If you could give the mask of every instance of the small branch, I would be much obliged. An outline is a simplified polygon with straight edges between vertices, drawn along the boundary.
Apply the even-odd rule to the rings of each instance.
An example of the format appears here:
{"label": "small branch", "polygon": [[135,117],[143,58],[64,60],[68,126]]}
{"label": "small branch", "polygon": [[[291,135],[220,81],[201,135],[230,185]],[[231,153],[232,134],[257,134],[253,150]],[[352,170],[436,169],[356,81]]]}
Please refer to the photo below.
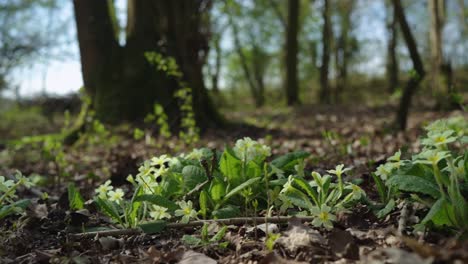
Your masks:
{"label": "small branch", "polygon": [[[216,223],[226,225],[235,225],[252,224],[256,222],[265,221],[269,223],[286,223],[290,220],[294,218],[302,222],[312,221],[315,217],[308,216],[304,217],[277,216],[279,217],[243,217],[223,219],[209,220],[202,220],[194,221],[187,223],[168,223],[164,228],[177,229],[181,229],[189,227],[195,227],[202,226],[206,223]],[[96,237],[109,236],[132,235],[136,235],[143,234],[142,230],[135,228],[131,229],[117,229],[102,231],[90,232],[84,233],[70,234],[70,238],[75,239],[91,238]]]}

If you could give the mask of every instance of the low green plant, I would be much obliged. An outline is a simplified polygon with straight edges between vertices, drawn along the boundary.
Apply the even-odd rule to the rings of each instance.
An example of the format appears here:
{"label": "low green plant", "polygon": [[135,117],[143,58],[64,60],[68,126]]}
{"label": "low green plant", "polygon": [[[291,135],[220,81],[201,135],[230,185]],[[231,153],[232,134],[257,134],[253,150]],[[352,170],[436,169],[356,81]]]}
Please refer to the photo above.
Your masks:
{"label": "low green plant", "polygon": [[20,213],[29,205],[30,201],[29,199],[18,199],[16,192],[19,187],[22,186],[26,188],[30,188],[34,184],[26,177],[25,177],[18,171],[15,176],[15,180],[7,179],[3,176],[0,176],[0,220],[9,215]]}
{"label": "low green plant", "polygon": [[211,237],[209,235],[209,224],[205,223],[202,228],[201,231],[200,236],[188,235],[184,235],[182,238],[182,242],[190,246],[196,247],[197,246],[206,246],[216,244],[218,247],[225,248],[228,246],[229,242],[220,242],[224,237],[227,230],[227,226],[223,226],[218,232]]}
{"label": "low green plant", "polygon": [[[304,210],[301,214],[316,216],[312,223],[314,226],[323,226],[328,229],[333,228],[333,223],[336,219],[335,213],[346,209],[357,203],[365,196],[365,192],[358,186],[352,183],[344,182],[341,176],[350,169],[341,164],[334,169],[326,171],[330,173],[323,176],[315,171],[311,173],[313,180],[307,181],[304,177],[303,167],[296,166],[297,174],[289,176],[288,180],[284,185],[280,193],[281,206],[285,206],[285,204],[295,205]],[[330,174],[337,176],[337,183],[332,182],[332,177]]]}
{"label": "low green plant", "polygon": [[[312,215],[316,214],[318,217],[314,224],[330,227],[334,212],[356,201],[363,192],[358,186],[343,182],[342,175],[347,170],[340,166],[329,172],[337,176],[338,182],[333,184],[329,175],[322,177],[317,173],[313,173],[314,180],[308,183],[304,178],[304,159],[310,155],[301,151],[289,153],[269,161],[267,160],[272,154],[268,146],[248,138],[238,139],[233,148],[226,146],[223,152],[202,148],[174,157],[163,155],[146,161],[139,167],[137,176],[130,175],[127,179],[135,187],[130,199],[126,199],[122,189],[114,189],[109,180],[97,189],[95,200],[103,212],[123,227],[139,227],[150,232],[163,228],[165,222],[177,220],[182,224],[199,218],[208,219],[216,219],[255,215],[261,211],[266,210],[268,215],[276,208],[278,214],[287,213],[287,209],[295,205],[308,210]],[[295,175],[287,178],[283,175]],[[281,200],[283,204],[276,204]],[[298,192],[302,201],[297,196]]]}
{"label": "low green plant", "polygon": [[430,124],[426,127],[427,135],[421,139],[421,144],[425,147],[418,153],[413,155],[411,160],[402,160],[400,151],[388,159],[386,163],[379,166],[374,174],[374,178],[382,202],[388,204],[378,214],[382,216],[390,212],[395,205],[395,201],[405,193],[410,194],[412,200],[424,205],[430,209],[417,227],[447,227],[463,233],[468,230],[468,205],[466,197],[468,193],[468,153],[465,147],[460,153],[450,146],[464,147],[468,124],[465,119],[458,117],[449,119],[439,120]]}

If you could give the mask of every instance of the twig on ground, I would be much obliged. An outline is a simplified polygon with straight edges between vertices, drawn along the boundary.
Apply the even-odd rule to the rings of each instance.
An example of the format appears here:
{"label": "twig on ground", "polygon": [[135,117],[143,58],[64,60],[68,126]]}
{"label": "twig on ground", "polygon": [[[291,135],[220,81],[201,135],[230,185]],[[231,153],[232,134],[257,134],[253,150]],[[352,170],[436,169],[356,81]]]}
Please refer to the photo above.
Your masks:
{"label": "twig on ground", "polygon": [[[194,221],[187,223],[168,223],[165,228],[177,229],[181,229],[189,227],[193,227],[202,226],[206,223],[210,223],[215,222],[219,224],[228,225],[237,225],[250,224],[261,221],[265,221],[266,218],[269,223],[285,223],[294,218],[302,222],[311,221],[315,218],[313,217],[299,217],[281,216],[276,217],[243,217],[223,219],[209,220],[202,220]],[[84,233],[70,234],[70,238],[75,239],[89,238],[105,236],[135,235],[142,234],[143,232],[142,230],[135,228],[131,229],[117,229]]]}

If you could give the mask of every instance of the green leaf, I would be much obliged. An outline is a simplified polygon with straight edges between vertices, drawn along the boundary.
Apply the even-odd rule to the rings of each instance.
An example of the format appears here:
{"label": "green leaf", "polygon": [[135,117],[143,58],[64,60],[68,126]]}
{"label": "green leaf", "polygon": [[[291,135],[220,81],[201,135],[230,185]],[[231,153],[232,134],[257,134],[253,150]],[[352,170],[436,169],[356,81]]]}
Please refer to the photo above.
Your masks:
{"label": "green leaf", "polygon": [[236,217],[240,215],[241,213],[238,207],[236,206],[228,205],[224,207],[213,211],[212,214],[215,219],[223,219]]}
{"label": "green leaf", "polygon": [[84,208],[84,200],[74,184],[72,183],[71,182],[68,186],[68,195],[69,205],[70,209],[75,210],[79,210]]}
{"label": "green leaf", "polygon": [[95,201],[98,206],[103,212],[105,214],[110,217],[115,221],[121,224],[122,225],[124,225],[124,223],[123,223],[119,213],[113,204],[112,204],[108,201],[97,197],[96,196]]}
{"label": "green leaf", "polygon": [[248,180],[238,186],[230,191],[224,198],[222,202],[223,203],[227,201],[228,199],[237,194],[244,189],[255,184],[256,183],[261,180],[261,177],[257,177]]}
{"label": "green leaf", "polygon": [[201,233],[201,237],[202,241],[208,241],[208,225],[209,227],[208,223],[204,223],[203,227],[202,225]]}
{"label": "green leaf", "polygon": [[179,209],[179,206],[174,202],[162,196],[158,195],[146,194],[142,194],[144,195],[140,195],[133,200],[136,201],[142,201],[149,202],[156,205],[163,207],[168,208],[168,211],[172,213],[173,212],[178,209]]}
{"label": "green leaf", "polygon": [[185,185],[188,190],[192,190],[193,189],[199,184],[204,182],[208,179],[205,172],[202,168],[198,166],[188,165],[183,168],[182,173]]}
{"label": "green leaf", "polygon": [[453,209],[450,205],[444,198],[439,198],[433,205],[427,214],[421,222],[421,224],[425,225],[430,222],[437,226],[452,226],[453,224],[451,220],[452,218],[453,220]]}
{"label": "green leaf", "polygon": [[308,209],[309,210],[313,208],[314,206],[310,201],[308,196],[294,187],[292,187],[288,189],[288,190],[285,194],[288,199],[295,205],[304,209]]}
{"label": "green leaf", "polygon": [[225,183],[220,180],[216,179],[214,179],[211,184],[211,186],[209,190],[211,197],[215,203],[221,201],[225,194],[226,188],[226,187]]}
{"label": "green leaf", "polygon": [[204,220],[205,218],[206,220],[208,208],[208,195],[206,191],[204,190],[202,191],[201,192],[199,197],[200,211],[201,214]]}
{"label": "green leaf", "polygon": [[376,185],[377,190],[381,201],[382,203],[386,203],[387,199],[387,188],[380,177],[376,175],[374,174],[376,173],[371,173],[371,175]]}
{"label": "green leaf", "polygon": [[149,234],[158,233],[162,231],[165,227],[167,223],[163,220],[159,220],[155,221],[149,222],[142,224],[138,225],[142,230],[144,233]]}
{"label": "green leaf", "polygon": [[136,225],[139,218],[138,217],[138,211],[142,203],[141,201],[136,201],[136,197],[137,197],[143,194],[143,189],[139,186],[138,186],[133,195],[129,205],[127,215],[127,219],[130,224],[131,227],[134,227]]}
{"label": "green leaf", "polygon": [[294,183],[296,184],[303,190],[307,193],[314,203],[315,205],[319,205],[320,204],[318,200],[318,195],[316,191],[310,185],[306,180],[300,177],[294,177]]}
{"label": "green leaf", "polygon": [[220,165],[220,169],[223,174],[228,180],[231,185],[232,186],[236,186],[240,185],[243,181],[242,176],[242,161],[238,158],[237,158],[232,150],[228,147],[226,147],[221,157]]}
{"label": "green leaf", "polygon": [[202,239],[196,237],[191,235],[184,235],[182,238],[182,242],[186,244],[186,245],[193,246],[197,246],[201,244],[202,243]]}
{"label": "green leaf", "polygon": [[297,151],[295,152],[289,153],[279,157],[270,162],[272,163],[271,164],[280,169],[285,170],[293,170],[295,165],[299,163],[299,161],[304,159],[311,155],[310,154],[310,153],[303,151]]}
{"label": "green leaf", "polygon": [[2,219],[7,216],[18,212],[18,209],[22,211],[23,210],[30,204],[30,200],[28,199],[24,199],[17,201],[8,205],[0,207],[0,219]]}
{"label": "green leaf", "polygon": [[388,180],[388,183],[392,185],[397,187],[400,191],[413,192],[420,193],[428,195],[436,199],[441,196],[440,192],[436,184],[421,177],[409,175],[395,175]]}
{"label": "green leaf", "polygon": [[211,238],[210,241],[211,242],[218,242],[222,239],[223,239],[227,230],[227,226],[223,226],[216,234],[216,235]]}
{"label": "green leaf", "polygon": [[376,214],[376,215],[378,218],[382,218],[389,214],[394,208],[395,208],[396,204],[394,199],[390,199],[389,201],[383,209],[379,210]]}
{"label": "green leaf", "polygon": [[284,179],[278,179],[269,181],[269,186],[280,186],[280,187],[284,186],[284,185],[287,181],[289,179],[285,178],[282,178]]}
{"label": "green leaf", "polygon": [[247,165],[247,167],[246,176],[249,178],[253,178],[260,177],[262,174],[262,170],[260,166],[256,163],[254,161],[250,161]]}

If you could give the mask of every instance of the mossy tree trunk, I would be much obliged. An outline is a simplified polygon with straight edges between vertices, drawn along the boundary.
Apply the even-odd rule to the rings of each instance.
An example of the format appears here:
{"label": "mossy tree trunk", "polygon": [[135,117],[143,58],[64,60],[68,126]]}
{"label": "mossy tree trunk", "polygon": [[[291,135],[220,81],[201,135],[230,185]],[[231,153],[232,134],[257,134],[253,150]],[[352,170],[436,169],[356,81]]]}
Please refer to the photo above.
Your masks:
{"label": "mossy tree trunk", "polygon": [[[85,88],[92,101],[92,107],[99,119],[106,122],[135,121],[143,119],[145,115],[151,112],[154,103],[159,103],[164,107],[173,128],[178,126],[180,115],[179,105],[173,95],[176,90],[180,88],[175,80],[168,77],[166,73],[157,71],[145,58],[144,52],[154,51],[175,58],[184,76],[184,80],[192,90],[194,112],[199,126],[220,125],[221,119],[216,110],[212,105],[205,88],[202,77],[201,68],[205,60],[197,55],[203,53],[207,47],[207,35],[202,31],[207,24],[202,24],[208,10],[201,10],[201,7],[208,8],[207,1],[177,1],[177,5],[171,1],[152,1],[128,0],[126,35],[126,45],[120,45],[117,38],[119,34],[114,27],[111,9],[112,1],[100,0],[73,0],[82,67],[83,79]],[[177,16],[178,20],[173,19]]]}

